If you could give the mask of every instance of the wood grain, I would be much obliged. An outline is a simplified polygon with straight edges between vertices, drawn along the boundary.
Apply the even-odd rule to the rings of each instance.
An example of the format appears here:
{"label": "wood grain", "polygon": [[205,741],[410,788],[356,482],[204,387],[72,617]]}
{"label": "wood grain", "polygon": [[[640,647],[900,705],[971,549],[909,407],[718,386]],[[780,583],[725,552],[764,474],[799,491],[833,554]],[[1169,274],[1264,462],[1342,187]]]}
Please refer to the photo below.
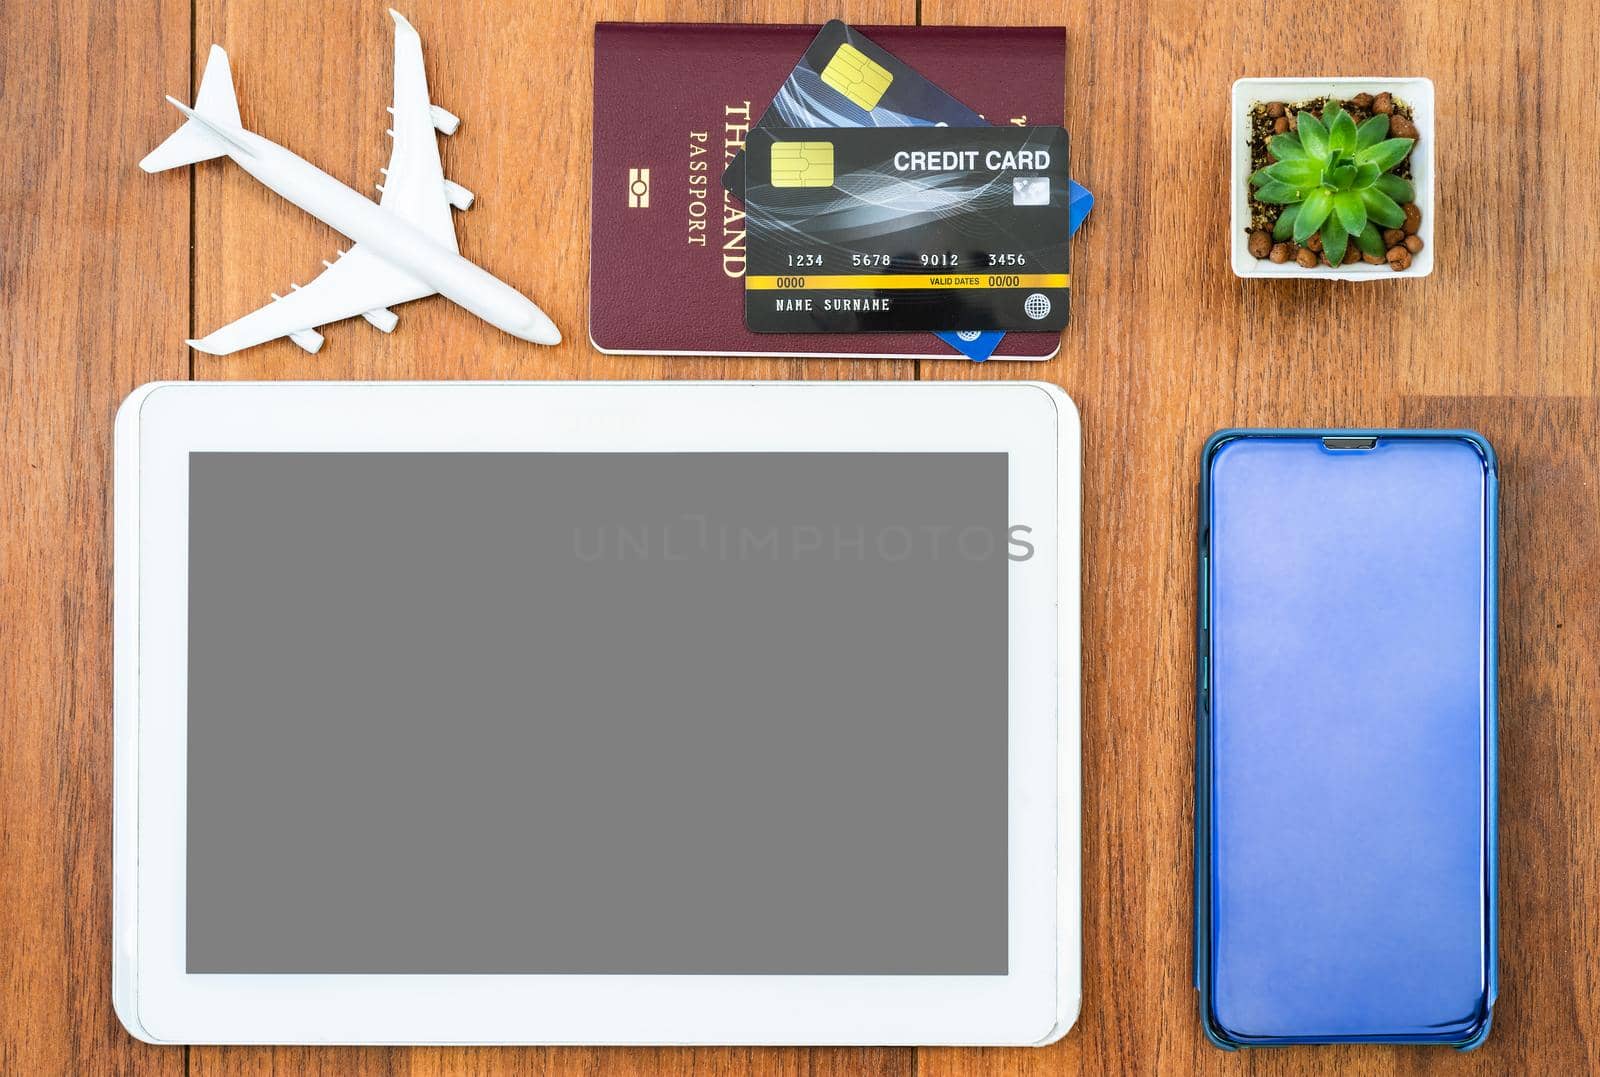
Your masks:
{"label": "wood grain", "polygon": [[110,448],[113,413],[124,395],[142,381],[186,376],[180,313],[188,304],[189,183],[181,173],[157,184],[132,164],[165,132],[167,119],[157,114],[161,84],[186,93],[190,56],[187,5],[169,0],[118,10],[114,19],[91,4],[33,5],[4,0],[0,4],[0,122],[0,337],[4,350],[4,407],[0,409],[0,788],[0,1074],[182,1072],[183,1053],[154,1051],[126,1036],[113,1014],[109,997],[112,751],[110,615]]}
{"label": "wood grain", "polygon": [[[1600,1072],[1600,726],[1600,331],[1600,262],[1589,239],[1600,184],[1592,67],[1600,49],[1598,0],[1482,7],[1459,0],[1348,0],[1334,12],[1305,0],[1117,0],[1085,4],[944,0],[582,3],[420,0],[405,11],[421,31],[434,96],[464,121],[443,147],[446,172],[481,196],[457,224],[463,251],[538,299],[569,335],[556,350],[518,344],[436,298],[405,306],[392,337],[357,322],[330,327],[316,357],[281,341],[226,360],[191,354],[182,344],[314,274],[340,238],[223,163],[147,178],[131,165],[174,125],[159,94],[188,95],[212,40],[229,47],[245,121],[359,188],[379,177],[393,38],[381,5],[161,0],[113,7],[75,0],[42,7],[1,0],[0,335],[6,346],[0,517],[0,689],[0,1072],[262,1074],[919,1074],[1187,1073]],[[114,405],[139,381],[182,378],[1048,378],[1077,399],[1085,425],[1084,702],[1084,1008],[1074,1032],[1045,1050],[651,1049],[152,1049],[123,1034],[108,1004],[110,831],[109,446]],[[1199,443],[1219,425],[1367,424],[1474,425],[1498,444],[1503,464],[1503,992],[1491,1041],[1477,1053],[1368,1047],[1223,1054],[1199,1035],[1189,957],[1193,491]],[[585,342],[592,23],[602,18],[819,22],[836,14],[855,22],[1065,22],[1074,173],[1099,199],[1074,248],[1074,315],[1059,357],[1047,365],[610,357]],[[1437,271],[1428,280],[1356,283],[1237,281],[1227,269],[1227,88],[1236,76],[1351,73],[1429,74],[1438,89]]]}

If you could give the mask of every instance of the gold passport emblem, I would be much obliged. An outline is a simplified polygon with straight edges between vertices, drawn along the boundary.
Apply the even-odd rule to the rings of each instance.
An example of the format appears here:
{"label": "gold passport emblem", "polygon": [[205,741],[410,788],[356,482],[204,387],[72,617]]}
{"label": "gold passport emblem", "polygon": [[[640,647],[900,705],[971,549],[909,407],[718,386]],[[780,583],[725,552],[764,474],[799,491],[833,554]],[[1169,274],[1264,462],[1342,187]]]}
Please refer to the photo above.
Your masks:
{"label": "gold passport emblem", "polygon": [[858,49],[847,43],[842,44],[821,73],[822,81],[867,112],[875,108],[894,78],[888,70],[874,62]]}
{"label": "gold passport emblem", "polygon": [[831,142],[774,142],[771,146],[771,183],[774,188],[828,187],[833,186],[834,168],[834,148]]}
{"label": "gold passport emblem", "polygon": [[628,182],[628,207],[633,208],[649,208],[650,202],[650,168],[630,168]]}

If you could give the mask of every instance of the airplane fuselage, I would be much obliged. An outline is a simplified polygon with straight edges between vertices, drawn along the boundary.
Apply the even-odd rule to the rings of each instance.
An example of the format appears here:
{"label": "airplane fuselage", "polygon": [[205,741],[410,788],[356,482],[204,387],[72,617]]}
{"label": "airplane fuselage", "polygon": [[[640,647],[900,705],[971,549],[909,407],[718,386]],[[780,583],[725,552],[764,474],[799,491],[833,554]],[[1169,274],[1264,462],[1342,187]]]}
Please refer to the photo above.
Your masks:
{"label": "airplane fuselage", "polygon": [[485,321],[520,339],[538,342],[537,335],[550,321],[530,299],[407,221],[283,147],[248,130],[234,129],[228,134],[250,150],[248,154],[229,150],[229,158],[268,188],[394,266],[406,272]]}

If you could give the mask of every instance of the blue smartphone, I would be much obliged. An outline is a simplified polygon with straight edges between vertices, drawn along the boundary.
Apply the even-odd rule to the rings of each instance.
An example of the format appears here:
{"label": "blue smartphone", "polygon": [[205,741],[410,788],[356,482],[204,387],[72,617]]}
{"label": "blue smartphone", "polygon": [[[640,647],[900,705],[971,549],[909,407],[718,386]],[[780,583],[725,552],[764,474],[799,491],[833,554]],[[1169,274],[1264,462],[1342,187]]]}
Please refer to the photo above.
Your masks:
{"label": "blue smartphone", "polygon": [[1371,430],[1225,430],[1204,445],[1200,491],[1196,825],[1196,980],[1205,1032],[1221,1048],[1357,1041],[1477,1046],[1488,1035],[1497,988],[1496,785],[1497,467],[1485,438],[1467,431]]}

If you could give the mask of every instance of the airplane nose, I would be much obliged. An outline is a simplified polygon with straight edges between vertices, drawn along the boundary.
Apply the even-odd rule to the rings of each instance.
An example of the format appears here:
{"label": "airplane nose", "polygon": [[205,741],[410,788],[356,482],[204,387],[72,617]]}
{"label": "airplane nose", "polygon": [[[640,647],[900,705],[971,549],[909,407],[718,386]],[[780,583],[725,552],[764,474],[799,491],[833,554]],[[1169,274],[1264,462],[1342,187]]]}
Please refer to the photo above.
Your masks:
{"label": "airplane nose", "polygon": [[562,339],[560,331],[549,317],[535,305],[529,322],[519,336],[527,341],[539,344],[552,346],[560,343]]}

